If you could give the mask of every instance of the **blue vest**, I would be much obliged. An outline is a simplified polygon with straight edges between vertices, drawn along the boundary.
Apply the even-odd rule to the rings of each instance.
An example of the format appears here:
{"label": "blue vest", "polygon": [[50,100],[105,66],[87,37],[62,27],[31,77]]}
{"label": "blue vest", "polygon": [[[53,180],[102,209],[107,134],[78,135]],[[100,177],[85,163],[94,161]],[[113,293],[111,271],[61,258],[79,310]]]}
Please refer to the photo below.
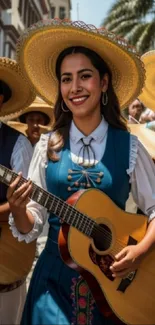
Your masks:
{"label": "blue vest", "polygon": [[[99,162],[94,166],[86,169],[89,174],[91,187],[98,188],[109,196],[120,208],[125,209],[125,204],[128,198],[130,190],[129,177],[126,171],[129,167],[130,138],[130,134],[126,131],[125,131],[108,126],[108,134],[105,152],[100,162]],[[56,162],[49,161],[46,170],[46,182],[48,191],[64,200],[80,189],[85,188],[86,182],[85,176],[80,172],[85,169],[71,160],[71,156],[69,144],[69,139],[60,153],[60,160]],[[49,222],[51,226],[53,240],[57,241],[57,237],[60,226],[59,220],[55,215],[51,214],[49,218]],[[69,170],[73,171],[71,179],[68,176],[70,175]],[[81,185],[74,186],[77,181]],[[100,177],[101,183],[97,182]],[[102,174],[104,175],[102,177],[98,176]]]}
{"label": "blue vest", "polygon": [[[11,168],[10,163],[10,161],[14,146],[20,133],[4,124],[2,124],[2,125],[0,128],[0,164],[1,164],[10,169]],[[1,183],[0,184],[0,204],[1,204],[7,201],[6,196],[7,186]]]}

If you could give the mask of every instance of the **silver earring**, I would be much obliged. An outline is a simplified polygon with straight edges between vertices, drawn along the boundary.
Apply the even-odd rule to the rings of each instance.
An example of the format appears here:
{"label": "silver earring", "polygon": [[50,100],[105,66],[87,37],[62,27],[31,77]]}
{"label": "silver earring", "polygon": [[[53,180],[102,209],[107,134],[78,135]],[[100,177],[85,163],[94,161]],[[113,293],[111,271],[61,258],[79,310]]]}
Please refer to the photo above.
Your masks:
{"label": "silver earring", "polygon": [[106,106],[108,103],[108,97],[107,92],[103,92],[102,97],[102,102],[103,106]]}
{"label": "silver earring", "polygon": [[66,112],[70,112],[69,111],[68,109],[64,109],[63,104],[63,99],[61,102],[61,107],[62,111],[66,113]]}

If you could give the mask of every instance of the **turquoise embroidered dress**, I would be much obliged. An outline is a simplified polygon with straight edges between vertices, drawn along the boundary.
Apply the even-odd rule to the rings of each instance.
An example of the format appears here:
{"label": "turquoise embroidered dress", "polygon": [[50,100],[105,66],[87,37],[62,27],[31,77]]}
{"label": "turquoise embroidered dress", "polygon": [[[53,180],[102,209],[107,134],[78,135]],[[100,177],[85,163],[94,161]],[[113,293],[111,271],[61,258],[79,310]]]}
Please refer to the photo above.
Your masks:
{"label": "turquoise embroidered dress", "polygon": [[[34,271],[29,290],[21,324],[26,325],[101,325],[105,324],[109,325],[113,324],[111,320],[106,319],[101,315],[88,287],[86,283],[82,278],[79,273],[65,265],[60,256],[58,245],[58,235],[61,224],[59,220],[55,215],[51,214],[49,218],[50,229],[46,245],[41,255]],[[69,140],[65,145],[61,153],[61,159],[57,162],[49,161],[46,170],[46,182],[48,191],[65,200],[79,189],[83,188],[94,187],[99,189],[104,192],[121,208],[125,210],[125,204],[130,191],[129,178],[126,171],[129,167],[129,156],[130,136],[128,132],[116,129],[108,126],[108,134],[105,152],[101,160],[94,166],[89,168],[85,168],[74,163],[71,159]],[[85,169],[86,173],[82,173]]]}

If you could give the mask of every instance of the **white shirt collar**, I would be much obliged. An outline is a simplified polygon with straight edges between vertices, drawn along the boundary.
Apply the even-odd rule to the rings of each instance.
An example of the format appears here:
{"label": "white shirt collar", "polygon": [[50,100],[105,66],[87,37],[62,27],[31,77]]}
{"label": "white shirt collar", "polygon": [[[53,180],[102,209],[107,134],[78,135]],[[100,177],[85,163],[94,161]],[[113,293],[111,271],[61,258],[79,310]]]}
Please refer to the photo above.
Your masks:
{"label": "white shirt collar", "polygon": [[76,144],[81,140],[81,138],[89,139],[91,136],[97,143],[101,143],[103,139],[107,132],[108,128],[108,124],[105,120],[103,116],[102,115],[102,119],[100,123],[96,129],[88,136],[85,136],[76,126],[73,120],[72,119],[70,130],[70,137],[72,142]]}

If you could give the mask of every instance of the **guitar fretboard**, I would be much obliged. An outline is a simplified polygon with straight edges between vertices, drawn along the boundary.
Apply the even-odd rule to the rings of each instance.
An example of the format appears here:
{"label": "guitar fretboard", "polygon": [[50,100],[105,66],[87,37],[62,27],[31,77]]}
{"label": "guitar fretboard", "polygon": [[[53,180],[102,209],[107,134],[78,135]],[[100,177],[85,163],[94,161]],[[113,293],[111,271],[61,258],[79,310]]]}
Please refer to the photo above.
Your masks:
{"label": "guitar fretboard", "polygon": [[[92,219],[85,215],[80,212],[66,202],[54,195],[46,191],[34,183],[32,183],[32,192],[30,196],[31,199],[47,209],[48,211],[53,213],[58,217],[68,224],[74,227],[89,237],[91,237],[95,228],[96,224]],[[11,170],[1,165],[0,166],[0,181],[4,183],[9,186],[13,181],[17,178],[18,174]],[[18,184],[18,187],[27,182],[27,181],[28,180],[23,177],[22,176]]]}

